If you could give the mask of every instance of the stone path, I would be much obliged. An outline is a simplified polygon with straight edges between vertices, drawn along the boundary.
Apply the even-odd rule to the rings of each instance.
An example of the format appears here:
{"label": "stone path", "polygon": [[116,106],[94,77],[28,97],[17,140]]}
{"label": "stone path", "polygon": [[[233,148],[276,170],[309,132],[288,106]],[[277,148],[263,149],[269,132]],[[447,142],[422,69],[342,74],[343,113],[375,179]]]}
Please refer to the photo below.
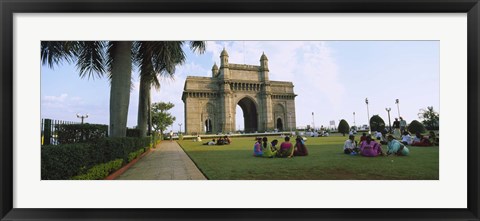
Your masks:
{"label": "stone path", "polygon": [[149,154],[142,158],[135,164],[122,174],[115,179],[117,180],[206,180],[205,176],[200,171],[179,145],[174,141],[163,141]]}

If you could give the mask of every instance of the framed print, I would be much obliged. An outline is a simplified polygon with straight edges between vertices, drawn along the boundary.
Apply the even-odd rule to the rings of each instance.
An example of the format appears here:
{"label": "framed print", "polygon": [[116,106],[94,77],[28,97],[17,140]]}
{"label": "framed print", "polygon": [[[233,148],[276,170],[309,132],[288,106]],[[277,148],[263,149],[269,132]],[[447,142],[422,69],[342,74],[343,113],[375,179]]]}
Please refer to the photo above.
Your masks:
{"label": "framed print", "polygon": [[[301,220],[322,219],[479,220],[478,133],[479,0],[387,1],[290,1],[226,2],[205,0],[172,2],[168,1],[1,1],[1,73],[2,86],[0,207],[1,220],[117,220],[157,219],[161,220],[234,219],[266,220],[273,219]],[[148,73],[176,74],[174,80],[157,81],[160,92],[150,95],[152,89],[140,90]],[[148,133],[168,137],[160,145],[178,149],[155,148],[153,138],[123,138],[148,132],[147,124],[154,128]],[[168,159],[161,170],[137,170],[146,160],[157,161]],[[89,135],[68,135],[70,121],[82,121],[70,127],[89,127]],[[159,114],[161,108],[166,108],[175,116],[167,126],[160,126]],[[268,152],[276,159],[253,157],[260,151],[263,157],[275,137],[281,140],[278,149],[270,148]],[[362,140],[358,149],[345,146],[354,144],[355,139]],[[127,81],[117,77],[121,71]],[[183,159],[189,167],[179,166]],[[81,143],[86,138],[96,142]],[[126,106],[118,100],[127,99]]]}

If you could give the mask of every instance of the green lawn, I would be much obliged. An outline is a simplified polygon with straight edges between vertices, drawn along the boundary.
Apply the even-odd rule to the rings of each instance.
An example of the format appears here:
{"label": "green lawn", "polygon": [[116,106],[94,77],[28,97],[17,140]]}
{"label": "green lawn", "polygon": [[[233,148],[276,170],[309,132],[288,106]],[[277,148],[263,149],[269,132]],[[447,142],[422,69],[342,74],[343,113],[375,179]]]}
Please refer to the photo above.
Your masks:
{"label": "green lawn", "polygon": [[[309,156],[289,158],[267,158],[253,157],[254,137],[232,139],[232,144],[220,146],[208,146],[189,140],[179,141],[179,143],[186,152],[208,179],[215,180],[439,180],[439,147],[409,147],[411,155],[404,157],[398,157],[394,156],[369,158],[360,156],[352,156],[343,154],[343,143],[348,137],[332,136],[330,137],[320,137],[308,138],[306,145],[309,151]],[[276,139],[282,141],[281,137],[269,137],[269,141]],[[381,147],[386,151],[386,146]]]}

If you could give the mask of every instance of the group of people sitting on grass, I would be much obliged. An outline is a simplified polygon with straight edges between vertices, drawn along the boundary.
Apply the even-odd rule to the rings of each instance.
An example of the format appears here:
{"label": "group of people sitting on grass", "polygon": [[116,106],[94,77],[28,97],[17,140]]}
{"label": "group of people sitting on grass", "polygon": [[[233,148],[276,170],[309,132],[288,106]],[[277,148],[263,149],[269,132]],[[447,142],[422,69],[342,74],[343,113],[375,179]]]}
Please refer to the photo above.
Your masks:
{"label": "group of people sitting on grass", "polygon": [[365,135],[361,137],[359,145],[355,140],[355,135],[349,135],[349,139],[345,141],[343,149],[345,154],[356,155],[358,154],[367,157],[372,157],[389,155],[404,156],[409,155],[409,150],[407,146],[395,139],[394,139],[393,135],[388,135],[386,144],[388,148],[386,152],[383,151],[381,143],[379,143],[372,139],[371,135]]}
{"label": "group of people sitting on grass", "polygon": [[[401,137],[401,141],[397,140],[392,134],[387,135],[384,133],[376,133],[375,135],[378,141],[373,140],[371,136],[363,133],[360,139],[360,145],[355,140],[355,135],[350,135],[348,140],[345,141],[343,149],[345,154],[349,154],[354,155],[359,154],[363,156],[370,157],[390,155],[405,156],[409,155],[409,150],[407,145],[414,146],[427,146],[438,145],[438,138],[436,134],[431,130],[429,136],[423,136],[418,132],[413,139],[408,132],[409,131],[404,131],[404,135]],[[387,145],[387,149],[386,153],[382,150],[382,145]]]}
{"label": "group of people sitting on grass", "polygon": [[437,136],[434,131],[430,131],[429,136],[423,136],[421,133],[417,132],[413,138],[408,131],[404,131],[404,132],[401,138],[402,138],[402,143],[406,145],[417,146],[431,146],[438,145],[438,141],[439,141]]}
{"label": "group of people sitting on grass", "polygon": [[215,138],[208,142],[202,144],[205,145],[226,145],[231,144],[232,141],[231,140],[228,136],[224,136],[223,138],[221,137],[216,140]]}
{"label": "group of people sitting on grass", "polygon": [[254,151],[253,156],[258,157],[262,157],[271,158],[275,157],[280,158],[290,158],[294,156],[308,156],[308,151],[304,141],[300,136],[296,138],[294,146],[290,141],[290,137],[286,136],[281,144],[277,148],[278,140],[274,139],[272,142],[268,142],[268,137],[262,137],[264,138],[258,137],[256,138],[256,142],[253,149]]}

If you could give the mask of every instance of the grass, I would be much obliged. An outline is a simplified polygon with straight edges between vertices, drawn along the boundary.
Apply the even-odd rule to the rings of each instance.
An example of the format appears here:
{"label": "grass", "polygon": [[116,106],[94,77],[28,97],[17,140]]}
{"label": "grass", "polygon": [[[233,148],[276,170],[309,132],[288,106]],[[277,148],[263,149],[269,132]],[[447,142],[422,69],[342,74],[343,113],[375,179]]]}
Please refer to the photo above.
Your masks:
{"label": "grass", "polygon": [[[310,156],[289,158],[269,158],[253,157],[253,146],[255,141],[253,137],[239,138],[234,138],[232,144],[220,146],[210,146],[202,145],[202,142],[194,142],[190,140],[178,141],[182,147],[208,179],[213,180],[439,180],[439,147],[409,147],[411,155],[404,157],[391,156],[385,157],[373,157],[351,156],[343,153],[343,143],[348,137],[336,136],[316,137],[308,138],[306,144]],[[269,141],[276,139],[283,141],[281,137],[269,137]],[[385,152],[387,147],[382,146]]]}

